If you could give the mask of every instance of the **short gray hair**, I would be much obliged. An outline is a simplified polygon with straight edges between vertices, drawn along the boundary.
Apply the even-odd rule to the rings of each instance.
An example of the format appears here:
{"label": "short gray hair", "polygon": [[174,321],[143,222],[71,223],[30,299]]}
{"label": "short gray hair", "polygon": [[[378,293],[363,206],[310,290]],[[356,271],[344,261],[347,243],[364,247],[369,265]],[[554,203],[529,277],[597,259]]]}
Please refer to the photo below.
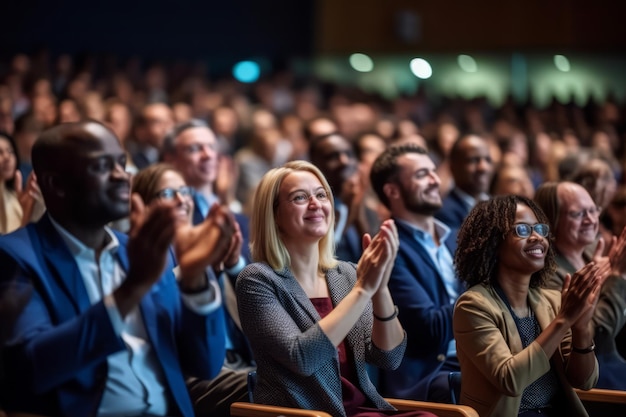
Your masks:
{"label": "short gray hair", "polygon": [[175,153],[175,144],[176,138],[180,135],[185,131],[192,128],[204,127],[208,129],[211,129],[207,122],[201,119],[195,118],[185,122],[181,123],[175,126],[165,135],[161,151],[162,155],[167,154],[171,154]]}

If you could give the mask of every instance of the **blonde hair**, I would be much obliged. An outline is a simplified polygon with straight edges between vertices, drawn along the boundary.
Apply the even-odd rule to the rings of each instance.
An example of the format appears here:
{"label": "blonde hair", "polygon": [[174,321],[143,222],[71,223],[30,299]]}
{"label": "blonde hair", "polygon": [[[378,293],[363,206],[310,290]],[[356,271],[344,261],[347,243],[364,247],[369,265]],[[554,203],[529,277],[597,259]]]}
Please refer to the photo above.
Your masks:
{"label": "blonde hair", "polygon": [[310,162],[304,161],[291,161],[278,168],[274,168],[265,174],[258,185],[254,195],[250,224],[250,246],[252,257],[255,262],[264,262],[271,266],[275,271],[280,271],[289,266],[291,262],[289,254],[281,239],[276,222],[276,212],[278,205],[278,198],[281,185],[285,177],[293,172],[302,171],[310,172],[317,177],[328,195],[332,208],[330,212],[330,226],[327,232],[318,243],[319,259],[319,270],[325,270],[333,268],[338,264],[334,256],[334,203],[330,186],[320,170]]}

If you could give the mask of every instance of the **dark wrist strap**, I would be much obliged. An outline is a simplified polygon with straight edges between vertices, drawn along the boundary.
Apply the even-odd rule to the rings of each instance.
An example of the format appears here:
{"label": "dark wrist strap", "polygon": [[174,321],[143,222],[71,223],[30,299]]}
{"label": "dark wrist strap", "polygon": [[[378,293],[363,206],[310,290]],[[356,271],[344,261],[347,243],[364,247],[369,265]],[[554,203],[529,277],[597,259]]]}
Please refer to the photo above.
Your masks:
{"label": "dark wrist strap", "polygon": [[580,354],[585,354],[593,352],[595,349],[595,343],[592,339],[592,345],[586,348],[578,348],[573,345],[572,346],[572,350],[577,353]]}
{"label": "dark wrist strap", "polygon": [[210,286],[209,284],[209,280],[205,276],[205,281],[203,286],[191,289],[189,288],[185,288],[181,285],[179,283],[179,288],[182,293],[189,295],[193,295],[198,294],[204,292],[208,290]]}
{"label": "dark wrist strap", "polygon": [[383,322],[390,321],[394,319],[398,316],[399,312],[398,307],[394,305],[394,311],[390,316],[386,317],[380,317],[375,314],[373,314],[373,317],[377,320]]}

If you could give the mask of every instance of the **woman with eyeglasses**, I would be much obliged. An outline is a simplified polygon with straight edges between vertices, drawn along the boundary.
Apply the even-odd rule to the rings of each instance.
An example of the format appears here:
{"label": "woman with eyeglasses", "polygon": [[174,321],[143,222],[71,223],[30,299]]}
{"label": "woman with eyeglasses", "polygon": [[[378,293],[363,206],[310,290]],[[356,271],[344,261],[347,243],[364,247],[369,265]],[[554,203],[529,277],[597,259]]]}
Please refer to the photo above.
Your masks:
{"label": "woman with eyeglasses", "polygon": [[376,236],[363,236],[364,253],[357,264],[335,260],[333,231],[335,219],[332,194],[328,182],[317,167],[307,161],[292,161],[263,175],[255,194],[251,222],[251,247],[254,263],[247,266],[239,275],[236,288],[240,315],[243,329],[249,340],[257,363],[257,380],[254,391],[254,401],[258,403],[324,411],[334,416],[367,417],[392,415],[423,416],[432,414],[417,411],[405,412],[396,411],[377,391],[368,376],[366,362],[385,368],[394,368],[400,364],[406,345],[406,336],[397,318],[398,311],[393,302],[387,285],[399,244],[396,228],[392,220],[385,221]]}
{"label": "woman with eyeglasses", "polygon": [[455,262],[458,275],[469,287],[459,298],[455,306],[453,324],[462,376],[460,402],[476,409],[481,417],[588,416],[573,388],[591,389],[598,379],[598,366],[595,356],[591,320],[599,296],[602,270],[592,263],[566,278],[562,291],[543,289],[542,284],[554,273],[555,263],[547,217],[534,202],[524,197],[511,195],[497,197],[477,204],[465,220],[459,232]]}
{"label": "woman with eyeglasses", "polygon": [[[177,209],[177,233],[195,233],[192,229],[192,218],[194,209],[193,196],[193,189],[187,185],[181,174],[171,165],[164,163],[157,163],[149,166],[138,172],[133,178],[132,187],[133,193],[139,194],[146,206],[157,199],[169,201],[175,201]],[[196,415],[226,416],[230,415],[230,404],[236,401],[244,401],[248,399],[247,380],[249,369],[234,369],[228,361],[228,355],[234,347],[227,344],[227,359],[219,374],[213,380],[200,380],[190,375],[186,382],[194,403]],[[225,276],[221,286],[218,282],[221,272],[237,264],[239,260],[243,239],[237,223],[233,218],[235,232],[229,242],[220,242],[227,246],[226,250],[215,251],[211,256],[203,256],[199,253],[192,253],[199,268],[205,272],[210,283],[219,289],[223,304],[229,314],[237,309],[233,302],[225,289],[229,283]],[[217,205],[210,209],[206,220],[193,229],[209,224],[217,214],[219,209]],[[200,234],[212,232],[207,226],[206,232],[199,230]],[[227,332],[231,331],[226,323]],[[229,336],[231,345],[233,336]]]}

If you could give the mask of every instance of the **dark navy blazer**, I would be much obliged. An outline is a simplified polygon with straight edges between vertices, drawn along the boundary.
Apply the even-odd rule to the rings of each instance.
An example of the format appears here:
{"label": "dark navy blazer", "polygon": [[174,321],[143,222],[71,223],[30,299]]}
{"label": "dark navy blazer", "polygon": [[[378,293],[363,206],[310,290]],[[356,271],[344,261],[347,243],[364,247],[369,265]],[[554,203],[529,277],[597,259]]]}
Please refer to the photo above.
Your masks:
{"label": "dark navy blazer", "polygon": [[[253,363],[253,355],[248,340],[230,315],[228,309],[225,309],[225,326],[230,338],[232,344],[232,348],[249,364]],[[241,254],[247,264],[251,263],[251,257],[249,245],[249,220],[247,216],[239,213],[234,213],[235,219],[239,225],[243,239]],[[204,219],[198,204],[194,202],[194,210],[192,220],[194,225],[201,223]],[[232,277],[226,274],[225,279],[229,279],[233,288],[235,288],[237,277]],[[229,302],[229,297],[222,297],[225,303]]]}
{"label": "dark navy blazer", "polygon": [[[91,305],[77,264],[66,245],[46,214],[42,220],[8,235],[0,236],[0,267],[2,283],[13,282],[33,289],[31,298],[20,315],[11,334],[2,351],[6,383],[3,389],[3,404],[7,409],[53,416],[95,416],[104,391],[107,374],[107,357],[125,348],[123,340],[115,333],[103,301]],[[160,279],[142,299],[140,309],[148,337],[164,376],[166,390],[170,398],[170,413],[190,417],[194,415],[192,404],[186,388],[184,376],[188,374],[207,379],[215,377],[222,367],[225,353],[224,348],[223,308],[205,316],[196,314],[182,303],[177,283],[173,273],[174,261],[171,253],[165,271]],[[127,236],[115,231],[121,245],[116,255],[122,267],[128,271]]]}
{"label": "dark navy blazer", "polygon": [[442,207],[435,215],[436,218],[453,229],[460,229],[461,226],[466,217],[469,213],[471,209],[458,193],[455,192],[455,188],[442,200]]}
{"label": "dark navy blazer", "polygon": [[[407,349],[402,363],[397,370],[381,372],[381,391],[387,396],[398,398],[410,398],[417,399],[424,398],[425,393],[418,392],[417,385],[427,376],[439,368],[445,358],[449,343],[453,338],[452,316],[454,305],[451,301],[439,270],[423,247],[416,242],[411,228],[399,221],[396,221],[400,243],[398,253],[389,283],[389,287],[394,301],[399,309],[399,319],[407,334]],[[445,243],[453,257],[456,249],[456,230],[451,228],[451,232]],[[459,282],[459,292],[463,291]]]}

